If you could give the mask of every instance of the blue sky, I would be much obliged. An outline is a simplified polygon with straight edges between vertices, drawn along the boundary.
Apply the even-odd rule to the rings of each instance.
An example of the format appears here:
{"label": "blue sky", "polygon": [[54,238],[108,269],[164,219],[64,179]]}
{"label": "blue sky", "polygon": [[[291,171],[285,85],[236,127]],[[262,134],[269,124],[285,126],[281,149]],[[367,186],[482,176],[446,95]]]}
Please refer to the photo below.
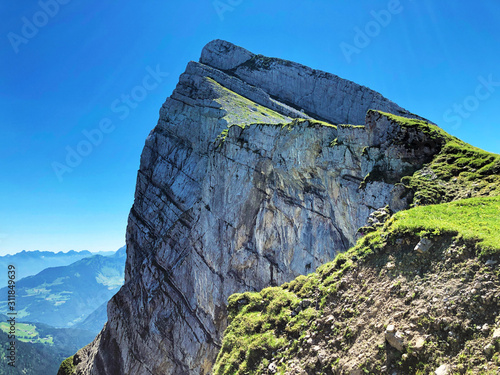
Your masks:
{"label": "blue sky", "polygon": [[146,137],[157,122],[159,109],[174,88],[188,61],[198,60],[203,45],[216,38],[228,40],[257,53],[291,60],[338,75],[374,89],[406,108],[437,123],[448,132],[480,148],[500,154],[500,119],[497,113],[500,101],[500,3],[496,0],[473,2],[416,0],[364,1],[284,1],[238,0],[165,2],[160,0],[115,2],[64,0],[43,0],[39,2],[1,2],[0,7],[0,128],[0,255],[26,250],[115,250],[124,244],[128,212],[132,205],[139,159]]}

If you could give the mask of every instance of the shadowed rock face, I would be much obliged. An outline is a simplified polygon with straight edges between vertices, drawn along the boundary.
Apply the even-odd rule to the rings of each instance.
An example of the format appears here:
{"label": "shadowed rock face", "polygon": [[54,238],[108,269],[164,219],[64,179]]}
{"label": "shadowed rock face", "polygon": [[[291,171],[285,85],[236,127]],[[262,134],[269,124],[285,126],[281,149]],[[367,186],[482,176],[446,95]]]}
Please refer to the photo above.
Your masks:
{"label": "shadowed rock face", "polygon": [[[393,184],[405,174],[411,173],[426,161],[421,151],[400,140],[426,141],[423,134],[408,134],[382,114],[368,108],[414,117],[410,113],[373,91],[330,74],[313,70],[295,63],[258,56],[227,42],[216,40],[204,47],[200,63],[190,62],[173,93],[161,108],[159,122],[147,139],[141,158],[134,204],[130,213],[127,231],[127,259],[125,284],[108,305],[108,323],[93,343],[78,352],[74,359],[78,374],[208,374],[215,360],[227,322],[226,301],[231,294],[281,284],[313,270],[354,244],[358,227],[365,225],[370,212],[387,205],[394,211],[407,208],[400,189]],[[366,123],[366,127],[332,126],[314,119],[319,118],[336,124],[345,122]],[[375,170],[384,177],[361,184],[366,175]],[[429,156],[437,151],[437,145],[424,149]]]}

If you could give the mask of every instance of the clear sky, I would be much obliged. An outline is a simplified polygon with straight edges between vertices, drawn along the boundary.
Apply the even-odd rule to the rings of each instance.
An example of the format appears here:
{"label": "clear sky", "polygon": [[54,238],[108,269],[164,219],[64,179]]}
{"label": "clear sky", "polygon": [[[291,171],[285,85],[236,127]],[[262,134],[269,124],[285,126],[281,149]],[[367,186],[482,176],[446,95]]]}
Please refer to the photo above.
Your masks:
{"label": "clear sky", "polygon": [[174,88],[188,61],[198,60],[203,46],[213,39],[225,39],[257,53],[291,60],[341,76],[376,90],[405,108],[437,123],[450,133],[480,148],[500,154],[500,5],[499,1],[364,0],[270,1],[258,0],[112,1],[42,0],[38,1],[1,1],[0,6],[0,237],[0,255],[26,250],[115,250],[124,244],[128,213],[132,205],[140,154],[146,137],[157,122],[159,109]]}

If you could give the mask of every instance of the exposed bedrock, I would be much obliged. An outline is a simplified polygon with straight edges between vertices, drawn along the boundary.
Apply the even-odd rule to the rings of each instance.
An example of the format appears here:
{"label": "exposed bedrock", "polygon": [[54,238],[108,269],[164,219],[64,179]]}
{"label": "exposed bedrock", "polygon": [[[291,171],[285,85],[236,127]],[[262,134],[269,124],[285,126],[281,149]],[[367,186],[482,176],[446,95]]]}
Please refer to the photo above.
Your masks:
{"label": "exposed bedrock", "polygon": [[[335,76],[286,61],[258,56],[224,41],[213,41],[204,48],[200,63],[191,61],[171,96],[162,107],[158,124],[148,137],[141,158],[134,203],[130,213],[127,234],[126,283],[108,305],[108,323],[93,343],[78,352],[74,359],[78,374],[209,374],[216,357],[227,322],[226,301],[231,294],[281,284],[317,268],[354,244],[358,228],[364,226],[371,212],[388,205],[393,212],[407,207],[402,188],[396,184],[403,175],[414,173],[440,146],[428,142],[425,135],[409,128],[402,128],[375,109],[412,117],[408,112],[371,90]],[[317,119],[337,124],[350,122],[367,126],[332,126]]]}

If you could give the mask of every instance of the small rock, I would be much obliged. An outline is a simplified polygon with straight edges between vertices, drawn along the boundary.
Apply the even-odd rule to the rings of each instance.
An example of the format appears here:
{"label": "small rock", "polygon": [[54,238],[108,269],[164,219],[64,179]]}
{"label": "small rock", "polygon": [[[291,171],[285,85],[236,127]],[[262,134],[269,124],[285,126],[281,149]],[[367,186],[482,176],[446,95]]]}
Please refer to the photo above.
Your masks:
{"label": "small rock", "polygon": [[445,364],[443,364],[435,370],[435,374],[438,375],[447,375],[449,374],[451,370],[449,365]]}
{"label": "small rock", "polygon": [[481,329],[483,333],[488,333],[490,329],[489,325],[486,322],[482,327]]}
{"label": "small rock", "polygon": [[489,259],[491,260],[486,261],[485,265],[488,266],[493,266],[498,262],[493,260]]}
{"label": "small rock", "polygon": [[416,351],[420,351],[424,348],[425,342],[426,341],[424,337],[420,336],[418,337],[417,337],[415,341],[414,346],[413,346]]}
{"label": "small rock", "polygon": [[272,362],[268,367],[269,372],[273,374],[277,372],[277,366],[275,362]]}
{"label": "small rock", "polygon": [[494,332],[493,333],[493,339],[495,340],[500,338],[500,328],[496,328]]}
{"label": "small rock", "polygon": [[389,325],[386,330],[385,335],[385,337],[387,341],[391,346],[399,351],[403,351],[404,347],[404,340],[402,336],[401,332],[397,332],[394,325]]}
{"label": "small rock", "polygon": [[483,348],[484,353],[488,356],[492,355],[493,354],[495,350],[495,346],[491,343],[487,345]]}
{"label": "small rock", "polygon": [[415,246],[414,251],[416,251],[420,253],[424,253],[428,251],[432,245],[432,241],[430,239],[426,238],[422,238],[419,243]]}

